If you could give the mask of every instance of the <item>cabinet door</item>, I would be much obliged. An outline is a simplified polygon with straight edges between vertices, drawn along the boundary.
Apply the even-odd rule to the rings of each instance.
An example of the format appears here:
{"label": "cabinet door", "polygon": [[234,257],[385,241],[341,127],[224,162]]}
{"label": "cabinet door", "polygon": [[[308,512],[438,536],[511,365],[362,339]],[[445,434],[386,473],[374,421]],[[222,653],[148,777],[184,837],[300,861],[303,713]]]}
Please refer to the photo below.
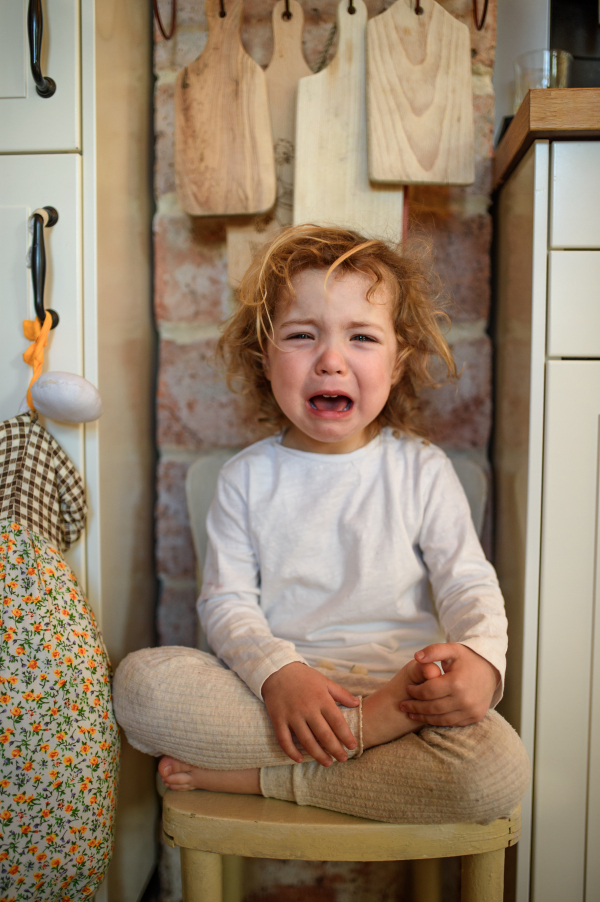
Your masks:
{"label": "cabinet door", "polygon": [[598,203],[600,188],[600,141],[554,141],[552,145],[550,246],[554,248],[589,249],[600,249],[600,207]]}
{"label": "cabinet door", "polygon": [[[59,370],[83,375],[81,271],[80,155],[32,155],[0,156],[0,283],[2,287],[2,327],[0,331],[0,421],[16,415],[23,399],[31,376],[31,368],[23,362],[22,355],[29,343],[23,336],[22,320],[34,318],[31,278],[26,259],[31,240],[28,223],[31,213],[37,208],[49,205],[57,208],[59,219],[55,226],[44,230],[47,259],[45,306],[56,310],[60,318],[57,328],[51,332],[45,352],[44,371]],[[55,423],[49,420],[45,424],[84,476],[83,426]],[[73,550],[71,562],[79,577],[85,580],[83,552]]]}
{"label": "cabinet door", "polygon": [[70,151],[80,149],[80,41],[79,0],[52,0],[43,3],[43,33],[41,67],[43,75],[51,77],[56,82],[56,91],[50,98],[39,97],[31,72],[27,28],[28,0],[3,0],[0,4],[0,152],[47,151]]}
{"label": "cabinet door", "polygon": [[[600,361],[551,361],[547,366],[547,387],[542,528],[542,546],[538,669],[538,697],[534,789],[534,829],[533,902],[596,902],[600,897],[600,874],[597,861],[600,811],[598,726],[590,730],[590,705],[599,708],[597,671],[600,661],[593,661],[594,633],[600,626],[595,618],[599,493]],[[596,691],[592,692],[592,666],[596,665]]]}
{"label": "cabinet door", "polygon": [[548,355],[552,357],[600,358],[600,251],[566,251],[551,251],[549,256],[548,303]]}

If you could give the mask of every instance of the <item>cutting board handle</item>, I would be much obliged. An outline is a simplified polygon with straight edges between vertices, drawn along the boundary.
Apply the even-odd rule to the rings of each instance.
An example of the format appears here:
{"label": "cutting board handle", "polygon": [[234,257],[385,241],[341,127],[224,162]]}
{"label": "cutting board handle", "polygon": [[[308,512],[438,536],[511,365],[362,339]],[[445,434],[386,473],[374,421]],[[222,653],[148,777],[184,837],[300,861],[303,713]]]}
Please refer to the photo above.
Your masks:
{"label": "cutting board handle", "polygon": [[243,4],[242,0],[223,0],[223,7],[225,11],[225,16],[221,15],[222,6],[220,0],[205,0],[205,14],[209,29],[209,38],[217,34],[220,37],[224,37],[232,33],[238,34],[241,26],[241,22],[243,14]]}

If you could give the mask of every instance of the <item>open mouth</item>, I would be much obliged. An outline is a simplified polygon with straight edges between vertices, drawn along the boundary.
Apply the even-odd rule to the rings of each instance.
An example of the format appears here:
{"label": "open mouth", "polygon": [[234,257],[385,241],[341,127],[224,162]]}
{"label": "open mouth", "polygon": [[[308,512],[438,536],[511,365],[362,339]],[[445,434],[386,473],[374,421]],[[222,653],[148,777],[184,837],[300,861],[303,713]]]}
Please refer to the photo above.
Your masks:
{"label": "open mouth", "polygon": [[344,412],[350,410],[353,403],[351,399],[347,396],[339,394],[334,395],[320,394],[310,398],[309,402],[312,408],[319,411],[323,411]]}

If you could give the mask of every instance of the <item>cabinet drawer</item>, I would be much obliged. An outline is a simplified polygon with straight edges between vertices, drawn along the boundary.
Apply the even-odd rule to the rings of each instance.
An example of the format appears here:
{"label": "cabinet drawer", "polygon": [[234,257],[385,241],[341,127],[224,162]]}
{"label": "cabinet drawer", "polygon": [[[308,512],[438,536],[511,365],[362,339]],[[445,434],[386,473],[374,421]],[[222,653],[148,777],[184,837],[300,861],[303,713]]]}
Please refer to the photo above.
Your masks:
{"label": "cabinet drawer", "polygon": [[80,149],[80,15],[79,0],[53,0],[43,3],[43,28],[41,62],[41,73],[56,82],[56,92],[46,99],[38,96],[30,65],[27,25],[28,0],[4,0],[0,5],[0,152],[71,151]]}
{"label": "cabinet drawer", "polygon": [[600,142],[592,141],[583,142],[553,142],[552,147],[551,180],[551,206],[550,247],[555,248],[600,248]]}
{"label": "cabinet drawer", "polygon": [[600,358],[600,251],[552,251],[549,256],[548,352],[549,356],[558,357]]}

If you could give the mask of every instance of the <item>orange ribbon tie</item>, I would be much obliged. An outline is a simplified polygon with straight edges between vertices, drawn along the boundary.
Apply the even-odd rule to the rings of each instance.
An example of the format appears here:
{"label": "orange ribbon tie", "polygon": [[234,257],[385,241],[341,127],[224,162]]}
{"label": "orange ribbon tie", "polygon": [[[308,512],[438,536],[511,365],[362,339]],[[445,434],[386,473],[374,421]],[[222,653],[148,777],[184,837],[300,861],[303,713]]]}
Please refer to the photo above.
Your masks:
{"label": "orange ribbon tie", "polygon": [[43,325],[41,327],[38,319],[23,321],[23,330],[25,338],[33,342],[23,354],[23,360],[33,367],[33,374],[27,392],[27,403],[31,411],[35,410],[31,394],[31,387],[39,377],[42,370],[44,358],[44,349],[47,343],[49,333],[52,323],[52,315],[47,311]]}

